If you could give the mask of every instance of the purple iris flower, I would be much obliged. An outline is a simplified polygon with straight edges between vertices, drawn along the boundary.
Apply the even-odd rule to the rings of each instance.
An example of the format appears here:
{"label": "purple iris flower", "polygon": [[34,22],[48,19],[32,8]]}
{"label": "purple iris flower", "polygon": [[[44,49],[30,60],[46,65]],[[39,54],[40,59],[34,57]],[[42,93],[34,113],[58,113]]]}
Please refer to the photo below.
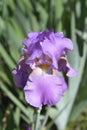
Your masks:
{"label": "purple iris flower", "polygon": [[67,89],[67,85],[65,81],[63,76],[60,75],[60,72],[65,72],[67,76],[74,76],[76,73],[76,71],[72,68],[68,62],[67,57],[67,53],[69,50],[73,50],[73,44],[71,40],[67,38],[65,38],[62,32],[54,33],[54,31],[52,30],[45,30],[47,31],[38,32],[34,32],[30,31],[28,34],[27,38],[23,41],[24,46],[22,55],[20,59],[19,60],[17,68],[13,70],[14,80],[15,84],[23,88],[25,94],[25,98],[28,103],[35,107],[40,107],[43,105],[55,105],[60,99],[63,94],[66,90]]}

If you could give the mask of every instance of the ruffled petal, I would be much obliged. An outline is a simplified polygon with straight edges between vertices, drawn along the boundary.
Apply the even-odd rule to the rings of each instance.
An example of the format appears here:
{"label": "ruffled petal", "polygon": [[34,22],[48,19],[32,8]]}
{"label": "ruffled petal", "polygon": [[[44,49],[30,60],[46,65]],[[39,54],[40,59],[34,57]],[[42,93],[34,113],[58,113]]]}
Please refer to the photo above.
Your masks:
{"label": "ruffled petal", "polygon": [[58,66],[57,67],[57,62],[60,58],[61,55],[66,54],[68,50],[72,50],[73,49],[73,45],[71,40],[67,38],[65,38],[63,37],[63,33],[61,32],[54,34],[54,32],[51,32],[50,37],[49,35],[49,39],[47,38],[45,39],[41,45],[44,55],[45,54],[52,58],[53,64],[53,65],[56,69]]}
{"label": "ruffled petal", "polygon": [[40,68],[35,70],[30,74],[29,79],[26,84],[24,88],[25,96],[26,101],[32,105],[33,106],[37,107],[41,107],[43,105],[53,105],[59,101],[62,95],[66,88],[66,84],[62,76],[62,79],[61,76],[51,75],[44,73]]}
{"label": "ruffled petal", "polygon": [[63,38],[64,36],[63,32],[58,32],[54,34],[56,35],[55,36],[59,38]]}
{"label": "ruffled petal", "polygon": [[23,44],[28,48],[29,48],[31,44],[36,43],[38,40],[37,36],[38,36],[40,32],[36,32],[30,31],[29,30],[27,38],[24,39]]}

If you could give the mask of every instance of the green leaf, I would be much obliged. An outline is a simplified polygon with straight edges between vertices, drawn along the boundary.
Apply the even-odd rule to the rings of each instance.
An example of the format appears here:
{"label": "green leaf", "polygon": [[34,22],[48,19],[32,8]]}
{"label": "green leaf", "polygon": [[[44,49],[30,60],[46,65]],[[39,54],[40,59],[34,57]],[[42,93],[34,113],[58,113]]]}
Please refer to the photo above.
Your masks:
{"label": "green leaf", "polygon": [[13,62],[11,58],[8,54],[0,42],[0,53],[4,60],[11,69],[13,69],[15,67],[15,63]]}
{"label": "green leaf", "polygon": [[[41,30],[46,28],[46,26],[48,18],[48,14],[42,5],[38,3],[36,3],[36,8],[38,8],[39,16],[40,21],[39,19],[40,27]],[[43,18],[43,16],[44,16],[44,17]]]}
{"label": "green leaf", "polygon": [[75,17],[74,13],[72,13],[71,20],[71,34],[74,45],[74,51],[70,54],[69,55],[69,61],[73,67],[77,70],[78,74],[78,75],[72,78],[69,78],[69,88],[66,94],[62,99],[63,100],[59,102],[57,106],[58,106],[59,110],[60,110],[64,107],[64,103],[65,105],[69,99],[70,101],[70,102],[60,116],[59,116],[56,124],[59,129],[61,130],[65,129],[66,126],[71,112],[74,102],[76,98],[77,93],[80,85],[80,83],[82,76],[83,72],[86,59],[87,52],[87,48],[86,44],[84,44],[84,48],[83,53],[84,51],[83,57],[80,57],[79,54],[77,45],[76,41],[75,30]]}
{"label": "green leaf", "polygon": [[17,10],[16,14],[16,18],[20,25],[25,35],[26,33],[27,35],[28,30],[31,29],[31,24],[29,24],[29,19],[25,17],[25,15],[18,9],[20,8],[16,8],[16,12]]}
{"label": "green leaf", "polygon": [[29,120],[30,123],[31,121],[29,117],[29,113],[30,113],[20,101],[13,95],[11,91],[9,91],[7,87],[6,88],[4,84],[1,80],[0,85],[0,87],[3,92],[6,93],[6,94],[9,98],[11,101],[14,101],[12,102],[18,106],[19,109],[20,107],[20,109],[26,116]]}
{"label": "green leaf", "polygon": [[23,44],[21,44],[23,39],[21,38],[19,32],[11,25],[13,24],[8,23],[8,29],[7,33],[8,31],[8,36],[9,38],[16,47],[20,49],[20,46]]}
{"label": "green leaf", "polygon": [[11,82],[8,77],[4,72],[5,71],[1,71],[0,69],[0,79],[2,79],[2,80],[10,85],[12,85]]}
{"label": "green leaf", "polygon": [[13,112],[14,117],[14,121],[17,127],[19,126],[20,120],[20,110],[17,106],[14,113]]}
{"label": "green leaf", "polygon": [[75,106],[71,114],[70,119],[71,122],[76,120],[82,112],[87,106],[87,100],[84,100],[79,103],[80,104],[75,105]]}
{"label": "green leaf", "polygon": [[15,61],[16,62],[17,62],[20,56],[20,54],[17,47],[10,43],[9,46],[10,53],[12,57]]}
{"label": "green leaf", "polygon": [[71,113],[70,118],[69,122],[70,121],[75,121],[78,116],[80,116],[81,112],[87,107],[87,91],[86,93],[87,85],[86,87],[87,83],[87,64],[86,66],[87,62],[86,60],[84,71],[83,76],[81,80],[80,88],[78,92],[77,98],[74,104],[74,106]]}

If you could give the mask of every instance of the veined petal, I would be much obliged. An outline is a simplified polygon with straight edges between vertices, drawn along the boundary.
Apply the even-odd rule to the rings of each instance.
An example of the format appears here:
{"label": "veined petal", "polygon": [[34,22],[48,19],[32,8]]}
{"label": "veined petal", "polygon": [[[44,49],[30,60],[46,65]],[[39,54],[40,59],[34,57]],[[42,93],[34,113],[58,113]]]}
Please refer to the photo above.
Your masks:
{"label": "veined petal", "polygon": [[39,68],[38,68],[32,72],[29,77],[29,79],[26,84],[24,88],[25,96],[26,101],[32,105],[33,106],[37,107],[41,107],[43,105],[53,105],[59,101],[63,93],[66,89],[66,84],[62,76],[62,79],[61,76],[54,75],[50,75],[46,73],[45,73]]}

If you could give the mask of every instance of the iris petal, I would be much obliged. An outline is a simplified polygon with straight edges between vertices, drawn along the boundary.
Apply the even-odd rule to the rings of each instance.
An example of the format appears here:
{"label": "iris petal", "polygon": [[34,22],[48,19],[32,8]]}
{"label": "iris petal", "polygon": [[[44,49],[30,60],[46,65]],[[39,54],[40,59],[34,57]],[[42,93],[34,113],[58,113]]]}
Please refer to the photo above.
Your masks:
{"label": "iris petal", "polygon": [[41,69],[37,69],[31,73],[29,77],[29,79],[26,84],[24,88],[25,96],[25,100],[26,98],[27,102],[36,107],[41,107],[44,103],[44,105],[48,104],[49,105],[53,105],[59,101],[63,93],[66,89],[66,84],[62,76],[62,79],[61,76],[54,75],[50,75],[46,73],[44,73]]}
{"label": "iris petal", "polygon": [[63,59],[60,59],[58,62],[58,70],[66,73],[67,76],[70,77],[75,76],[77,73],[70,65],[67,60]]}
{"label": "iris petal", "polygon": [[25,60],[24,60],[19,63],[17,68],[15,70],[14,68],[12,72],[13,74],[13,78],[15,83],[18,87],[22,87],[22,89],[25,85],[27,81],[29,74],[31,71],[31,70],[30,66],[25,64]]}

